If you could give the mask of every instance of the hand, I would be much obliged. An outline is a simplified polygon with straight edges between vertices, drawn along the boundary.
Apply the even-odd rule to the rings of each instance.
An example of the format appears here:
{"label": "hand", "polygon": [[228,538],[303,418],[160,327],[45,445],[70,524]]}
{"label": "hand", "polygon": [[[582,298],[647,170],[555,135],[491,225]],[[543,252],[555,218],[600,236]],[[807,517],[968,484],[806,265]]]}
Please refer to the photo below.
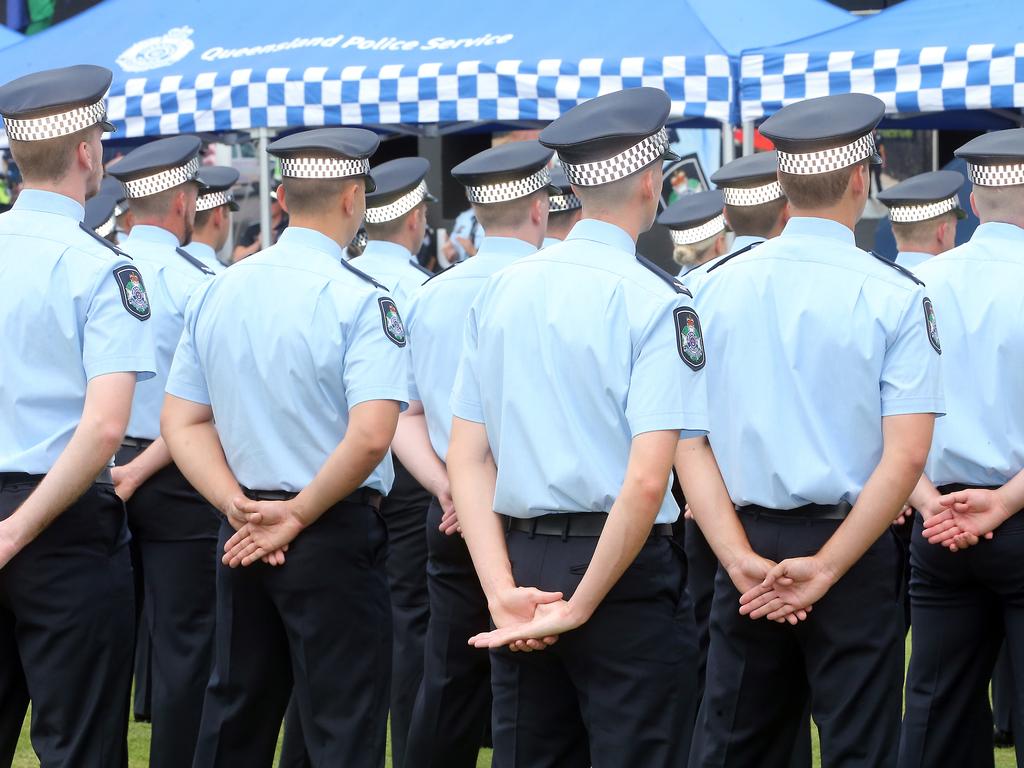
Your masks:
{"label": "hand", "polygon": [[[233,503],[238,513],[246,517],[246,522],[225,544],[222,562],[231,567],[246,566],[268,557],[269,564],[283,564],[283,551],[305,527],[302,511],[295,499],[283,501],[254,501],[244,497],[237,497]],[[280,558],[274,555],[280,551]]]}
{"label": "hand", "polygon": [[893,520],[892,525],[898,526],[902,526],[908,519],[912,519],[913,513],[913,508],[908,505],[904,505]]}
{"label": "hand", "polygon": [[133,476],[134,473],[126,466],[115,466],[111,468],[111,474],[114,485],[114,490],[116,494],[123,502],[127,502],[138,488],[139,485]]}
{"label": "hand", "polygon": [[835,574],[816,556],[787,559],[776,565],[768,572],[763,582],[740,597],[740,613],[755,619],[766,617],[774,621],[800,609],[809,610],[828,590],[837,580]]}
{"label": "hand", "polygon": [[[752,592],[760,588],[769,573],[776,565],[773,561],[762,557],[752,551],[747,554],[736,559],[726,570],[741,596]],[[789,623],[794,625],[806,618],[810,607],[791,612],[782,617],[775,619],[778,623]]]}
{"label": "hand", "polygon": [[459,523],[450,489],[446,489],[437,494],[438,501],[442,509],[442,518],[438,528],[440,532],[447,536],[450,536],[456,533],[461,533],[461,526]]}
{"label": "hand", "polygon": [[581,626],[587,620],[577,612],[571,602],[563,600],[537,605],[532,619],[525,622],[517,623],[473,636],[468,642],[476,648],[496,648],[508,645],[511,650],[540,650],[531,645],[524,649],[520,647],[520,643],[541,641],[544,648],[556,641],[559,635]]}
{"label": "hand", "polygon": [[694,519],[693,515],[690,508],[690,506],[687,502],[684,507],[684,511],[683,515],[685,519],[692,520]]}
{"label": "hand", "polygon": [[467,258],[474,257],[477,253],[477,249],[473,241],[461,236],[456,236],[456,239],[462,247]]}
{"label": "hand", "polygon": [[[513,587],[500,592],[495,599],[488,601],[488,608],[495,625],[499,629],[511,626],[525,624],[533,620],[537,609],[541,605],[561,601],[563,594],[559,592],[546,592],[530,587]],[[523,651],[542,650],[557,641],[556,636],[545,636],[541,638],[520,638],[509,643],[510,650]]]}
{"label": "hand", "polygon": [[452,242],[450,237],[446,236],[441,246],[442,253],[449,264],[453,264],[456,262],[458,254],[454,245]]}
{"label": "hand", "polygon": [[941,544],[954,552],[975,544],[982,538],[991,540],[994,531],[1013,514],[999,491],[980,489],[969,489],[941,496],[938,500],[943,512],[926,521],[923,533],[930,543]]}

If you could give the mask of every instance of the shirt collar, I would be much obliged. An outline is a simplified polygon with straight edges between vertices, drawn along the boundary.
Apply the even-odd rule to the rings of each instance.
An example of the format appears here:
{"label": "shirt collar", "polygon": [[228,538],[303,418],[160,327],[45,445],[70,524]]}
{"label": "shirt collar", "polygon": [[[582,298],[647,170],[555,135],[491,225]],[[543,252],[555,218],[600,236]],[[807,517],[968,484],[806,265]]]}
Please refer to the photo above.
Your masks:
{"label": "shirt collar", "polygon": [[757,243],[765,242],[766,238],[759,236],[738,235],[734,238],[730,253],[732,253]]}
{"label": "shirt collar", "polygon": [[852,245],[856,244],[854,233],[848,227],[834,220],[815,217],[794,217],[788,221],[781,236],[815,236],[844,241]]}
{"label": "shirt collar", "polygon": [[479,252],[475,258],[486,257],[491,255],[516,257],[525,256],[536,252],[537,248],[532,244],[520,239],[509,237],[485,236],[480,245]]}
{"label": "shirt collar", "polygon": [[614,224],[601,220],[585,218],[577,222],[567,236],[566,240],[584,239],[599,242],[626,252],[632,254],[636,252],[636,244],[626,231]]}
{"label": "shirt collar", "polygon": [[897,260],[906,259],[918,261],[930,259],[933,255],[928,253],[912,251],[899,251],[897,255]]}
{"label": "shirt collar", "polygon": [[558,243],[563,242],[559,238],[551,237],[546,236],[543,241],[541,247],[545,248]]}
{"label": "shirt collar", "polygon": [[48,191],[33,189],[23,189],[19,194],[13,209],[54,214],[69,217],[78,222],[84,221],[84,207],[76,201],[62,194]]}
{"label": "shirt collar", "polygon": [[282,233],[278,239],[277,244],[290,248],[306,248],[319,251],[338,261],[343,260],[343,249],[336,242],[319,231],[303,227],[289,226]]}
{"label": "shirt collar", "polygon": [[970,240],[979,240],[998,239],[1007,240],[1024,241],[1024,228],[1011,224],[1000,222],[989,222],[978,225]]}
{"label": "shirt collar", "polygon": [[193,255],[199,257],[206,257],[211,259],[215,262],[218,261],[216,257],[216,253],[210,245],[202,242],[193,240],[193,241],[183,248]]}
{"label": "shirt collar", "polygon": [[363,256],[369,255],[388,260],[398,260],[404,263],[412,258],[412,254],[404,247],[391,241],[379,240],[370,240],[367,244],[363,252]]}
{"label": "shirt collar", "polygon": [[179,247],[180,243],[177,236],[168,230],[158,226],[137,224],[132,227],[132,228],[126,240],[126,245],[134,242],[144,242],[165,245],[175,248]]}

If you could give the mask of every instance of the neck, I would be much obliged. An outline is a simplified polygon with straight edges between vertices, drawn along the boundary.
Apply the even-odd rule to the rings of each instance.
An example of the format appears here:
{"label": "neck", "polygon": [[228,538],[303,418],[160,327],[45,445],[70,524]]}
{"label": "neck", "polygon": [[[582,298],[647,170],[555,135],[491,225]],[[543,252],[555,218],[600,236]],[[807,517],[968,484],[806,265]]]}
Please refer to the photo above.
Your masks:
{"label": "neck", "polygon": [[543,230],[532,226],[522,226],[518,227],[495,227],[486,230],[487,237],[504,237],[522,240],[532,245],[536,248],[539,248],[543,242]]}
{"label": "neck", "polygon": [[856,207],[846,200],[834,206],[819,208],[802,208],[792,207],[792,217],[813,217],[835,221],[854,231],[863,211],[863,206]]}
{"label": "neck", "polygon": [[33,181],[26,179],[24,188],[59,194],[72,199],[84,206],[86,198],[86,186],[83,180],[77,179],[64,179],[54,182]]}
{"label": "neck", "polygon": [[215,251],[219,250],[217,243],[218,239],[215,233],[203,231],[195,230],[192,237],[192,242],[205,244],[210,247]]}
{"label": "neck", "polygon": [[1002,223],[1024,228],[1024,214],[1017,216],[1009,214],[1003,214],[1005,215],[993,216],[979,215],[979,220],[981,224],[992,223]]}
{"label": "neck", "polygon": [[330,216],[305,215],[298,212],[290,212],[290,226],[310,229],[319,232],[335,242],[344,250],[354,237],[358,229],[359,221],[355,221],[342,215]]}
{"label": "neck", "polygon": [[156,218],[140,218],[135,220],[135,226],[146,225],[161,228],[173,234],[177,239],[180,246],[184,241],[184,229],[183,222],[179,220],[174,220],[168,217],[160,219]]}
{"label": "neck", "polygon": [[923,253],[931,255],[939,255],[942,251],[941,246],[937,243],[927,244],[919,243],[901,242],[897,241],[897,248],[899,252],[912,252]]}
{"label": "neck", "polygon": [[418,251],[419,247],[411,242],[412,238],[408,236],[395,236],[393,237],[378,238],[383,242],[388,242],[399,246],[411,253]]}
{"label": "neck", "polygon": [[644,223],[641,219],[641,213],[636,206],[623,206],[617,209],[608,209],[596,207],[588,208],[584,202],[582,217],[601,221],[617,226],[627,233],[635,244],[640,234],[647,231],[650,227],[650,222]]}

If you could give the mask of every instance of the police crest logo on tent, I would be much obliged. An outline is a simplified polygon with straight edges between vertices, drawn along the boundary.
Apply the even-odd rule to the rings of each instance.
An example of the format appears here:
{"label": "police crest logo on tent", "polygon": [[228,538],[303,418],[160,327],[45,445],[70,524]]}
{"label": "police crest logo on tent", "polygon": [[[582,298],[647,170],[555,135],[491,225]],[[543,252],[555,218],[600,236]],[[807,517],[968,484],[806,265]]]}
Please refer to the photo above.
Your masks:
{"label": "police crest logo on tent", "polygon": [[189,38],[195,30],[187,26],[170,29],[165,35],[145,39],[131,46],[117,57],[116,62],[125,72],[142,72],[169,66],[181,60],[193,50],[196,44]]}

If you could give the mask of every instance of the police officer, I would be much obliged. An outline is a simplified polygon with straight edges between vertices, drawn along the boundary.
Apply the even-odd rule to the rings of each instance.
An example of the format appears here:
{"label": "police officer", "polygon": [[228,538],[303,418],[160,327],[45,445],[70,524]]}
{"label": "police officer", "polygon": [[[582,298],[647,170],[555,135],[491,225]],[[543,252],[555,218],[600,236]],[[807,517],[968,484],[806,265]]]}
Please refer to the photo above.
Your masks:
{"label": "police officer", "polygon": [[966,218],[966,213],[960,206],[958,193],[964,182],[963,176],[956,171],[941,170],[914,176],[878,194],[877,199],[887,206],[898,251],[895,263],[908,269],[915,270],[932,256],[950,250],[955,244],[957,221]]}
{"label": "police officer", "polygon": [[222,272],[226,267],[217,256],[227,243],[232,228],[232,213],[240,210],[231,190],[238,181],[240,175],[238,170],[225,166],[207,166],[200,169],[198,179],[203,188],[196,202],[195,224],[191,242],[184,245],[182,249],[197,259],[215,274]]}
{"label": "police officer", "polygon": [[727,232],[723,211],[724,200],[721,190],[710,190],[685,196],[668,207],[657,219],[658,223],[668,228],[673,244],[673,259],[680,268],[680,279],[701,266],[724,255],[728,250]]}
{"label": "police officer", "polygon": [[12,210],[0,216],[0,280],[7,288],[1,297],[0,396],[5,404],[0,430],[0,762],[10,765],[31,699],[31,739],[42,766],[126,767],[126,715],[130,684],[134,622],[133,587],[124,509],[113,489],[108,465],[124,434],[136,381],[154,375],[149,298],[136,264],[82,224],[85,198],[97,194],[102,176],[101,133],[114,130],[105,117],[104,97],[113,75],[97,66],[77,66],[31,74],[0,87],[0,109],[13,153],[26,184]]}
{"label": "police officer", "polygon": [[[1024,745],[1019,692],[1024,690],[1024,611],[1019,600],[1024,591],[1024,519],[1018,513],[1024,503],[1024,411],[1018,404],[1024,380],[1024,309],[1019,288],[1024,275],[1024,128],[984,134],[956,150],[956,156],[966,159],[973,188],[970,201],[981,222],[969,242],[917,267],[937,308],[941,309],[943,380],[949,415],[938,422],[925,473],[910,500],[919,513],[911,545],[912,567],[911,597],[914,628],[900,754],[900,766],[992,765],[992,745],[988,685],[1004,633],[1017,693],[1014,710],[1017,761],[1024,761]],[[935,323],[930,302],[924,308],[929,324]]]}
{"label": "police officer", "polygon": [[560,165],[555,165],[550,170],[552,188],[558,188],[558,193],[552,192],[549,196],[549,211],[546,232],[542,247],[564,240],[573,227],[580,220],[582,209],[582,203],[572,190],[571,186]]}
{"label": "police officer", "polygon": [[84,225],[109,242],[116,245],[116,199],[111,196],[100,193],[86,201],[84,213]]}
{"label": "police officer", "polygon": [[[889,525],[915,485],[928,451],[935,414],[943,412],[937,338],[923,286],[908,273],[855,247],[853,229],[869,197],[869,163],[877,161],[871,135],[885,108],[873,95],[848,94],[802,101],[778,111],[760,128],[778,147],[779,180],[794,215],[780,236],[714,266],[699,288],[698,303],[708,329],[709,391],[730,392],[729,398],[710,398],[711,443],[737,514],[692,509],[722,565],[715,583],[706,687],[691,755],[691,766],[786,766],[809,700],[820,733],[823,766],[893,766],[898,742],[903,651],[903,621],[898,599],[900,554]],[[731,551],[748,543],[759,555],[778,563],[763,574],[757,569],[738,578]],[[796,626],[763,620],[789,618],[814,607]]]}
{"label": "police officer", "polygon": [[468,318],[461,361],[451,400],[454,418],[448,461],[455,506],[497,630],[474,637],[476,647],[491,647],[495,764],[502,766],[684,766],[692,721],[696,657],[692,610],[684,591],[685,562],[670,536],[679,509],[667,492],[673,458],[680,436],[701,435],[705,429],[704,356],[678,343],[681,332],[700,323],[684,288],[667,274],[638,260],[634,242],[654,221],[660,197],[662,159],[672,157],[664,125],[671,105],[663,90],[642,87],[609,94],[575,107],[541,132],[540,143],[555,149],[583,207],[583,217],[565,241],[522,259],[491,277],[475,300]]}
{"label": "police officer", "polygon": [[458,518],[454,513],[445,465],[452,421],[449,400],[456,374],[465,320],[474,299],[490,275],[537,250],[546,230],[548,202],[555,196],[544,172],[553,152],[532,140],[487,149],[453,168],[452,175],[464,185],[477,216],[488,230],[476,256],[426,282],[412,297],[407,315],[413,385],[409,410],[401,418],[393,449],[435,495],[427,515],[426,536],[429,552],[427,570],[430,604],[423,683],[417,696],[405,759],[406,768],[474,768],[491,711],[488,655],[466,645],[466,638],[488,629],[487,603],[465,544],[457,534]]}
{"label": "police officer", "polygon": [[133,257],[148,285],[154,302],[153,325],[158,375],[137,387],[125,440],[117,455],[114,479],[117,492],[126,503],[131,531],[138,544],[145,593],[143,611],[150,635],[152,699],[151,703],[152,733],[149,762],[155,768],[191,765],[203,697],[211,666],[215,611],[215,571],[218,522],[215,511],[190,485],[173,462],[159,431],[164,386],[183,327],[185,308],[193,292],[212,275],[212,270],[180,247],[191,240],[197,199],[200,140],[192,136],[178,136],[151,142],[132,151],[113,168],[132,202],[135,224],[121,246]]}
{"label": "police officer", "polygon": [[101,184],[100,193],[112,196],[116,199],[115,215],[116,219],[116,229],[119,236],[128,236],[134,223],[134,216],[127,195],[121,182],[112,176],[104,176]]}
{"label": "police officer", "polygon": [[184,474],[223,514],[219,541],[226,554],[217,570],[217,637],[214,666],[204,702],[194,766],[268,765],[272,761],[282,717],[292,689],[312,765],[379,766],[384,758],[391,657],[391,625],[385,568],[386,530],[379,514],[380,498],[390,490],[394,474],[388,452],[401,406],[407,401],[407,337],[394,301],[378,283],[349,265],[342,256],[364,215],[364,188],[373,189],[368,159],[380,142],[374,133],[360,129],[326,128],[299,133],[274,141],[269,151],[280,160],[284,181],[277,194],[292,218],[278,242],[203,285],[192,299],[168,383],[163,416],[164,437]]}

